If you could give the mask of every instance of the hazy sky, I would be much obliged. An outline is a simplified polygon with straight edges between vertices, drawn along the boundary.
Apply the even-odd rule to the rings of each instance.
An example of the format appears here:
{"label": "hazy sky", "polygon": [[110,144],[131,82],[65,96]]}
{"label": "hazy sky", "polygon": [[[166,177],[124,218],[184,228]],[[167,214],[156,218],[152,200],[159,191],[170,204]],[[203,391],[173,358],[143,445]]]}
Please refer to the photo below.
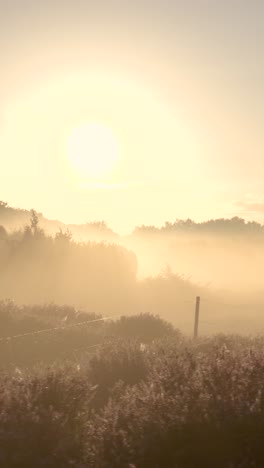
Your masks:
{"label": "hazy sky", "polygon": [[[264,133],[262,128],[264,120],[264,0],[124,0],[120,1],[58,0],[0,0],[0,198],[13,206],[36,209],[48,217],[70,222],[83,222],[103,219],[120,232],[129,231],[134,224],[160,224],[167,220],[190,217],[197,220],[213,217],[239,215],[264,221]],[[99,127],[96,141],[90,130]],[[77,141],[70,147],[72,136],[77,134]],[[95,158],[100,160],[95,172],[93,165]],[[81,151],[81,164],[78,155],[73,152]],[[111,150],[115,157],[108,160]]]}

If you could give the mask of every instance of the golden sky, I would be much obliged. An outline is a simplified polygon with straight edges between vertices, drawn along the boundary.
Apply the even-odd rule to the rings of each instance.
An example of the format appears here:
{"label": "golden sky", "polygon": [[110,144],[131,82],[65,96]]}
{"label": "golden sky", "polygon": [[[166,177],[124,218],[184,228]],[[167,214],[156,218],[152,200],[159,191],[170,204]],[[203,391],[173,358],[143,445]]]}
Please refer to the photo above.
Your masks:
{"label": "golden sky", "polygon": [[256,0],[140,0],[136,1],[40,0],[0,0],[0,57],[1,77],[0,100],[0,198],[13,206],[36,209],[49,218],[78,223],[102,219],[119,232],[127,232],[136,224],[160,224],[167,220],[190,217],[196,220],[214,217],[240,215],[248,218],[263,219],[264,193],[263,185],[264,167],[263,149],[264,69],[264,2]]}

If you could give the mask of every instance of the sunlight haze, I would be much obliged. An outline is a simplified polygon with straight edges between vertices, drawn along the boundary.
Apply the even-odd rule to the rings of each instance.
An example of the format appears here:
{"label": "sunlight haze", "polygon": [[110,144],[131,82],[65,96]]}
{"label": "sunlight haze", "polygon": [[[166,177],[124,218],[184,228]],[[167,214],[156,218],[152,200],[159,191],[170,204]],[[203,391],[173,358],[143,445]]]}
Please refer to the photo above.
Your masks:
{"label": "sunlight haze", "polygon": [[264,0],[0,0],[0,403],[0,468],[150,468],[264,468],[264,386],[264,29]]}
{"label": "sunlight haze", "polygon": [[1,66],[0,161],[4,170],[0,171],[1,198],[11,205],[29,209],[33,206],[48,217],[69,222],[82,223],[92,220],[104,220],[118,232],[129,232],[137,224],[161,224],[166,221],[189,216],[197,221],[211,217],[240,215],[249,219],[263,220],[263,110],[264,34],[263,30],[264,4],[258,0],[210,1],[201,0],[177,1],[145,0],[133,3],[126,1],[91,2],[82,0],[66,1],[0,0],[0,24]]}

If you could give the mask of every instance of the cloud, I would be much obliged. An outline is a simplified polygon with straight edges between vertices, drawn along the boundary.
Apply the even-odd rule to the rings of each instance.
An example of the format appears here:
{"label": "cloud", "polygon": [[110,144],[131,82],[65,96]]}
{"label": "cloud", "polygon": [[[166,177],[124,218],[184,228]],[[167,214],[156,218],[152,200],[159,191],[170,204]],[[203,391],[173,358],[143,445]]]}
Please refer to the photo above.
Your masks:
{"label": "cloud", "polygon": [[264,213],[264,203],[263,201],[259,202],[247,201],[237,201],[233,203],[235,204],[234,205],[242,209],[243,212],[250,213]]}

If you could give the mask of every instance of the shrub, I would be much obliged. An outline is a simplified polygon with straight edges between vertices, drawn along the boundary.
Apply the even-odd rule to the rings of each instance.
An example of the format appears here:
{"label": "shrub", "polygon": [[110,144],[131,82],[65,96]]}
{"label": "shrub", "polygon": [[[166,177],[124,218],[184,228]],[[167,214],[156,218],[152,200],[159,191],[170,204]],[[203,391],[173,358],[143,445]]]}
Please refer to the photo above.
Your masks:
{"label": "shrub", "polygon": [[[61,467],[78,466],[83,456],[83,447],[84,423],[83,418],[85,403],[87,407],[93,394],[88,385],[86,377],[76,370],[70,367],[66,368],[47,369],[43,372],[36,372],[30,375],[26,375],[18,370],[13,378],[2,377],[0,391],[1,406],[0,417],[0,465],[5,468],[46,466],[56,468]],[[89,412],[86,408],[86,421]]]}
{"label": "shrub", "polygon": [[121,381],[126,385],[134,385],[146,379],[148,371],[148,362],[147,353],[143,351],[139,342],[135,341],[126,341],[118,339],[120,340],[111,343],[107,346],[102,347],[94,357],[90,360],[89,367],[89,379],[92,384],[97,385],[96,400],[96,406],[99,407],[103,406],[109,398],[116,384]]}
{"label": "shrub", "polygon": [[180,332],[174,328],[172,324],[162,319],[158,316],[147,313],[142,313],[142,314],[131,316],[122,316],[119,321],[114,322],[109,325],[109,333],[115,336],[121,337],[125,339],[136,339],[143,343],[149,343],[157,339],[163,338],[169,336],[180,337]]}
{"label": "shrub", "polygon": [[256,340],[253,344],[249,339],[246,346],[240,346],[238,342],[233,344],[234,351],[211,339],[211,347],[205,352],[201,351],[201,343],[195,345],[186,343],[180,349],[177,344],[172,354],[173,347],[159,344],[158,348],[153,347],[150,359],[151,369],[145,382],[127,388],[111,399],[101,413],[97,415],[92,425],[88,423],[87,456],[87,464],[94,468],[120,468],[132,466],[139,468],[151,467],[160,468],[187,468],[208,467],[225,468],[260,467],[264,466],[264,452],[260,435],[264,428],[264,376],[263,351]]}
{"label": "shrub", "polygon": [[51,467],[102,468],[247,468],[251,467],[260,468],[264,467],[264,454],[262,436],[264,429],[264,337],[249,338],[219,335],[214,338],[191,341],[176,334],[145,345],[136,340],[120,339],[105,343],[86,365],[81,363],[43,367],[29,371],[17,369],[12,373],[0,375],[0,465],[5,468],[47,466]]}

